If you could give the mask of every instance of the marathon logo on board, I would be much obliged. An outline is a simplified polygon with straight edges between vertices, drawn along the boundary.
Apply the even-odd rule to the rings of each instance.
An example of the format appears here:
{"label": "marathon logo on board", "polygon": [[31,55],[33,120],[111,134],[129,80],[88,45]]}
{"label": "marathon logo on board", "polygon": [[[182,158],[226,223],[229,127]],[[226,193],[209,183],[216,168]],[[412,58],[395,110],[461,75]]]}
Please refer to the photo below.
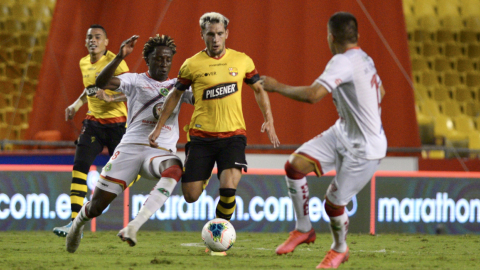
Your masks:
{"label": "marathon logo on board", "polygon": [[236,82],[232,83],[220,84],[208,89],[204,90],[202,98],[203,100],[207,100],[223,98],[232,94],[233,94],[238,91],[238,87]]}

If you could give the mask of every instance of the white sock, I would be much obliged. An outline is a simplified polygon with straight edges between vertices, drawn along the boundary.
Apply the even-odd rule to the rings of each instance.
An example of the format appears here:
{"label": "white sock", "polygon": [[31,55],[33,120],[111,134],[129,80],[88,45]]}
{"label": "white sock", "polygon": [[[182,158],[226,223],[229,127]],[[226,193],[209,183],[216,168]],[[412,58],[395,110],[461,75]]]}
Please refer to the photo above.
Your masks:
{"label": "white sock", "polygon": [[82,226],[86,224],[87,222],[91,220],[92,219],[88,217],[85,212],[87,210],[85,209],[90,202],[88,202],[84,205],[83,205],[77,216],[74,220],[73,222],[77,224],[77,226]]}
{"label": "white sock", "polygon": [[333,242],[331,249],[341,253],[345,252],[347,248],[346,237],[348,230],[349,220],[348,216],[345,211],[342,215],[335,217],[330,217],[330,230],[332,234]]}
{"label": "white sock", "polygon": [[312,227],[311,222],[309,216],[308,206],[309,200],[309,192],[306,177],[304,177],[301,179],[292,179],[285,177],[288,189],[288,193],[292,201],[295,212],[297,218],[296,223],[296,230],[302,232],[306,232],[310,231]]}
{"label": "white sock", "polygon": [[132,225],[138,231],[142,225],[159,209],[162,207],[165,202],[170,196],[177,183],[176,179],[166,177],[162,177],[150,193],[147,199],[137,215],[128,225]]}

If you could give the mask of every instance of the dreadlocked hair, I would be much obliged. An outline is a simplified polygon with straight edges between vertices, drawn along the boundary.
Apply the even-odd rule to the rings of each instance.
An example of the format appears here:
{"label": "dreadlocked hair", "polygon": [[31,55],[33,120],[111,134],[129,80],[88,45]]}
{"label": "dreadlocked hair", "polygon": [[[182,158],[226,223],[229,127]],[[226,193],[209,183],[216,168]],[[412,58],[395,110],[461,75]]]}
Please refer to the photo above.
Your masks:
{"label": "dreadlocked hair", "polygon": [[164,46],[168,47],[172,50],[173,56],[176,52],[176,46],[173,39],[169,36],[168,35],[164,35],[160,36],[158,33],[155,37],[150,37],[148,41],[145,43],[143,51],[143,57],[146,61],[151,51],[152,53],[154,49],[159,46]]}

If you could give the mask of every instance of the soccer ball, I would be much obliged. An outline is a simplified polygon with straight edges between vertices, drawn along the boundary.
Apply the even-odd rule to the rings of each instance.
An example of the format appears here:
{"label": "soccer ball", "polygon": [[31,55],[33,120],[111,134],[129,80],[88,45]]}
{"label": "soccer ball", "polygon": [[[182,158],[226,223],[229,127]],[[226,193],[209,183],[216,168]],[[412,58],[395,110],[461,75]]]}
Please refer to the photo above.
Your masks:
{"label": "soccer ball", "polygon": [[232,224],[228,221],[220,218],[216,218],[207,222],[204,226],[202,230],[202,238],[207,248],[213,251],[218,252],[226,251],[232,247],[236,239],[236,233],[234,228]]}

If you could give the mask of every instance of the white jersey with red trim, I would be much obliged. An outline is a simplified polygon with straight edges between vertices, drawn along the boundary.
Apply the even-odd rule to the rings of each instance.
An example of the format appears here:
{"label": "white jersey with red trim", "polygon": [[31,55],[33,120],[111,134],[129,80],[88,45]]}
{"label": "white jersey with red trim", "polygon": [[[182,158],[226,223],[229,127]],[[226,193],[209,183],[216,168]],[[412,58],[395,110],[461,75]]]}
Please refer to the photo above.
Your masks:
{"label": "white jersey with red trim", "polygon": [[381,96],[380,89],[381,81],[378,75],[373,61],[364,51],[357,47],[345,51],[345,53],[335,55],[327,65],[324,72],[316,81],[321,84],[331,93],[340,118],[335,122],[334,127],[335,133],[338,138],[347,149],[349,151],[356,156],[368,159],[379,159],[386,156],[387,142],[381,120]]}
{"label": "white jersey with red trim", "polygon": [[[149,145],[148,136],[154,128],[158,120],[158,116],[156,108],[163,105],[167,96],[173,88],[177,80],[176,78],[160,82],[153,79],[147,73],[126,73],[118,76],[121,82],[119,88],[114,91],[123,92],[127,98],[128,115],[127,122],[128,126],[126,132],[123,136],[121,143],[127,143],[144,144]],[[182,103],[186,103],[193,104],[193,95],[190,88],[183,93],[178,104],[162,128],[161,133],[156,141],[160,147],[176,152],[176,145],[179,138],[179,133],[178,114]]]}

